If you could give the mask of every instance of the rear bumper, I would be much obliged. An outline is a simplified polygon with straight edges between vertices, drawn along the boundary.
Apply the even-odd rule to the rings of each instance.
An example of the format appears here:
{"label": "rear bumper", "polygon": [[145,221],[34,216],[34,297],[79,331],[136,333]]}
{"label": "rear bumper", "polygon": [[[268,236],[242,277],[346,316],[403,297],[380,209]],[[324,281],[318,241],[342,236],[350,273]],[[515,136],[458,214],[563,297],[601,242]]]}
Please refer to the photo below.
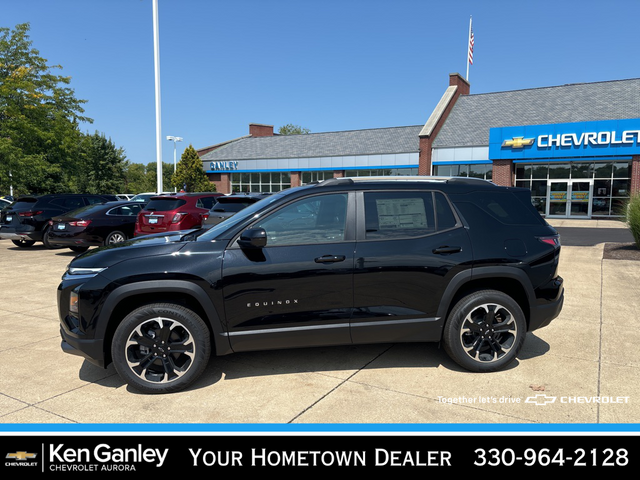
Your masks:
{"label": "rear bumper", "polygon": [[531,308],[529,324],[529,332],[546,326],[559,315],[562,309],[564,301],[564,290],[562,277],[557,277],[542,289],[538,290],[544,292],[544,298],[538,298],[538,303]]}
{"label": "rear bumper", "polygon": [[21,240],[27,240],[42,241],[42,232],[26,229],[17,229],[14,227],[1,226],[0,229],[0,239]]}

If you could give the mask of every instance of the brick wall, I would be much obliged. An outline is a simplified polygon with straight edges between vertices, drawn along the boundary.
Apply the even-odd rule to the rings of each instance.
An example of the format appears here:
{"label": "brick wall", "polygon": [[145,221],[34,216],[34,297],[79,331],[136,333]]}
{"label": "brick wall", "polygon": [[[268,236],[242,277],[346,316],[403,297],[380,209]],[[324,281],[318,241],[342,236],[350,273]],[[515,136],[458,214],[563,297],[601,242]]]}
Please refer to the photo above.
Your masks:
{"label": "brick wall", "polygon": [[273,136],[274,134],[274,125],[265,125],[261,124],[251,123],[249,126],[249,132],[252,137],[256,137]]}
{"label": "brick wall", "polygon": [[505,186],[513,186],[513,175],[514,173],[512,160],[506,159],[502,159],[500,160],[494,160],[493,163],[492,180],[496,185]]}
{"label": "brick wall", "polygon": [[293,171],[290,173],[291,187],[296,187],[301,185],[301,172],[297,171]]}
{"label": "brick wall", "polygon": [[630,173],[631,183],[630,189],[631,191],[631,195],[636,195],[640,194],[640,156],[633,156],[631,164],[631,175]]}
{"label": "brick wall", "polygon": [[231,193],[231,183],[230,179],[231,175],[230,173],[209,173],[207,174],[209,181],[216,185],[216,191],[222,193]]}
{"label": "brick wall", "polygon": [[437,124],[429,136],[421,136],[419,144],[419,156],[418,175],[431,175],[432,165],[432,145],[438,133],[448,116],[460,95],[469,95],[470,91],[470,85],[459,73],[452,73],[449,77],[449,86],[457,86],[457,89],[451,100],[441,115]]}

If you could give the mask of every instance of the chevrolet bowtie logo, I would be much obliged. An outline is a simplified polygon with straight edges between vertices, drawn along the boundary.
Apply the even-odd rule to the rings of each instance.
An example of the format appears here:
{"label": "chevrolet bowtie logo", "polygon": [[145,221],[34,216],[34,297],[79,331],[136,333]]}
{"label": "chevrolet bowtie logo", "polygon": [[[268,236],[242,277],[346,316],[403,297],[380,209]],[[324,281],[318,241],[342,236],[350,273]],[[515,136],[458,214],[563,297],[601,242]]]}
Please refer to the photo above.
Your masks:
{"label": "chevrolet bowtie logo", "polygon": [[525,403],[531,403],[544,406],[545,405],[555,403],[556,399],[556,397],[550,396],[548,396],[544,394],[538,394],[534,396],[526,398]]}
{"label": "chevrolet bowtie logo", "polygon": [[524,137],[513,137],[513,140],[505,140],[502,145],[502,147],[521,148],[534,144],[534,138],[529,138],[525,139]]}
{"label": "chevrolet bowtie logo", "polygon": [[11,453],[7,454],[6,458],[8,459],[25,460],[29,458],[35,458],[36,454],[32,453],[28,453],[23,451],[18,451],[20,452]]}

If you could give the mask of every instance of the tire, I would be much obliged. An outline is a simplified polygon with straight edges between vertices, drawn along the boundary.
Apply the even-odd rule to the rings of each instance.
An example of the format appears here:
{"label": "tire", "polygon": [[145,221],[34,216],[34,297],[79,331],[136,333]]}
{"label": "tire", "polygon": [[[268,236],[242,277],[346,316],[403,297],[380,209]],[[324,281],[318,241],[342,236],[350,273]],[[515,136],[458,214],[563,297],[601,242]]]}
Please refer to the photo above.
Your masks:
{"label": "tire", "polygon": [[50,227],[48,225],[43,232],[42,239],[42,241],[44,245],[47,249],[51,249],[60,248],[63,246],[51,243],[49,236]]}
{"label": "tire", "polygon": [[106,237],[104,241],[104,245],[109,245],[115,243],[121,242],[127,240],[127,235],[120,231],[113,231]]}
{"label": "tire", "polygon": [[467,370],[475,372],[494,372],[502,369],[514,361],[522,346],[526,335],[526,322],[521,307],[509,296],[496,290],[483,290],[472,293],[461,299],[453,308],[445,325],[443,339],[445,351],[454,361]]}
{"label": "tire", "polygon": [[13,244],[19,247],[24,248],[30,247],[34,245],[36,241],[30,240],[20,239],[22,240],[11,240]]}
{"label": "tire", "polygon": [[89,247],[83,246],[72,246],[74,247],[69,247],[72,251],[80,253],[87,251]]}
{"label": "tire", "polygon": [[125,317],[114,333],[111,352],[114,365],[120,376],[132,387],[144,393],[169,393],[181,390],[189,386],[202,374],[208,363],[211,352],[210,333],[204,321],[192,311],[179,305],[165,303],[146,305],[133,311]]}

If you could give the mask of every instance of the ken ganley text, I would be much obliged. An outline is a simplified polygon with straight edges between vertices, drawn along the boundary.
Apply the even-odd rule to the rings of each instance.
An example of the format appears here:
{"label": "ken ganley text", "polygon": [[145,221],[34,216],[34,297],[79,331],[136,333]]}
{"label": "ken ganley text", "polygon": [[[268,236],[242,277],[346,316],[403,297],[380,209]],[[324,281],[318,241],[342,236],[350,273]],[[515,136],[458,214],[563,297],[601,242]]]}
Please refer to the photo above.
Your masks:
{"label": "ken ganley text", "polygon": [[372,463],[376,466],[426,467],[437,466],[450,466],[451,453],[447,451],[405,451],[376,448],[371,451],[349,451],[311,450],[281,451],[262,449],[252,449],[248,455],[241,451],[214,451],[188,448],[193,460],[193,467],[203,466],[208,467],[220,466],[227,467],[241,467],[245,466],[260,467],[311,467],[334,466],[366,466]]}

